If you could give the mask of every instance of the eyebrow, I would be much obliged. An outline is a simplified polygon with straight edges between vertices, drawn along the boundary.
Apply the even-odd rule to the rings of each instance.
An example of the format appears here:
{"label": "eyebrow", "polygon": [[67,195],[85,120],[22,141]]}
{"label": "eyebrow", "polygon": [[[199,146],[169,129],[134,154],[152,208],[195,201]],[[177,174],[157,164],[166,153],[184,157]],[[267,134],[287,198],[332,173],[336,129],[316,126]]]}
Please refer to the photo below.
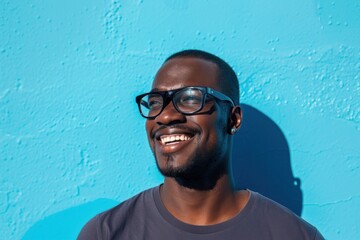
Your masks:
{"label": "eyebrow", "polygon": [[[165,89],[162,90],[158,88],[153,88],[153,90],[152,88],[150,92],[156,92],[167,91],[169,90],[163,90]],[[182,85],[178,88],[175,89],[178,89],[188,87],[197,87],[195,86],[186,86]],[[172,90],[176,90],[174,89],[169,89]]]}

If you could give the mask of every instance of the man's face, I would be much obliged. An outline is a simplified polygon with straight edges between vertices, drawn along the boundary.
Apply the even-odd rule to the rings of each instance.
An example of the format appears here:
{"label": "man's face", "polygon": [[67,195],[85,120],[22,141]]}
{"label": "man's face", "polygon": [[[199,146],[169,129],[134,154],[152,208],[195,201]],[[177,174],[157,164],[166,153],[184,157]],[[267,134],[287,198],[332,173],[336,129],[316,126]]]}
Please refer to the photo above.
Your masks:
{"label": "man's face", "polygon": [[[158,167],[162,174],[168,177],[174,177],[177,179],[186,179],[190,181],[200,180],[200,178],[212,178],[216,182],[219,177],[226,171],[226,160],[228,159],[230,140],[227,128],[229,109],[224,111],[219,104],[214,104],[215,111],[209,113],[186,116],[176,110],[171,101],[165,108],[159,116],[152,120],[147,120],[146,125],[146,129],[149,142],[156,159]],[[191,57],[180,57],[169,60],[159,69],[152,86],[153,91],[164,91],[176,89],[189,86],[203,86],[212,88],[222,93],[221,87],[217,79],[217,74],[218,70],[217,65],[209,61]],[[178,141],[167,143],[163,143],[161,139],[172,137],[179,139]]]}

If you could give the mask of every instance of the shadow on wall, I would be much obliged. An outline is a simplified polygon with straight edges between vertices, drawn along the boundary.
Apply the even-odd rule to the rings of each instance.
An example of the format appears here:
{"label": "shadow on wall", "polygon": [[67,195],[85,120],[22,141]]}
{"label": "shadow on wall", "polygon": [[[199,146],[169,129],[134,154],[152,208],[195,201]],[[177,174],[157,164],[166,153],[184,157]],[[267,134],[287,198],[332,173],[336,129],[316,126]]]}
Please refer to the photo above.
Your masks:
{"label": "shadow on wall", "polygon": [[256,109],[243,103],[241,107],[243,111],[243,122],[241,128],[234,138],[232,166],[232,170],[234,185],[236,189],[242,189],[247,188],[260,193],[292,210],[295,213],[300,216],[302,211],[302,192],[300,187],[301,179],[293,177],[290,161],[290,157],[289,148],[285,136],[277,125],[267,116]]}
{"label": "shadow on wall", "polygon": [[89,220],[93,217],[98,213],[108,209],[118,204],[116,201],[108,199],[99,199],[92,202],[87,203],[79,206],[73,207],[52,215],[41,220],[34,225],[27,231],[22,239],[23,240],[71,240],[76,239],[81,229],[85,224]]}

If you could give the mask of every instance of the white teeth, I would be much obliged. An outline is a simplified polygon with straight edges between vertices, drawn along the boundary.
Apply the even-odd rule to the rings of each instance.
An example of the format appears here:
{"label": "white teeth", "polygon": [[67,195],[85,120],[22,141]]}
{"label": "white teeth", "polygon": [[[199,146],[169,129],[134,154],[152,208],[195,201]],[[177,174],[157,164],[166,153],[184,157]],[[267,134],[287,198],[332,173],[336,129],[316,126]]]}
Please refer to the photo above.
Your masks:
{"label": "white teeth", "polygon": [[161,136],[160,139],[162,143],[163,144],[167,144],[171,142],[178,141],[186,141],[190,139],[191,137],[181,134],[182,135],[174,135],[168,136],[170,135],[165,136]]}

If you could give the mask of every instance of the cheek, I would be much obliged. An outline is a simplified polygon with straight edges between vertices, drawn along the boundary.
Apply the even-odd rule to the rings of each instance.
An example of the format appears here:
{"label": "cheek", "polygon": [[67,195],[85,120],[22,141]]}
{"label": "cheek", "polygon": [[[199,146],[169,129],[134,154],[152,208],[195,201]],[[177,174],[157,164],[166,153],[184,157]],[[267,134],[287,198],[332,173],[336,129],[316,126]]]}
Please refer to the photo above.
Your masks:
{"label": "cheek", "polygon": [[145,126],[145,128],[149,144],[150,144],[151,148],[153,148],[154,144],[152,137],[151,139],[151,134],[153,127],[152,121],[151,123],[150,120],[147,120]]}
{"label": "cheek", "polygon": [[225,109],[221,108],[223,109],[219,109],[219,115],[217,119],[217,124],[218,128],[217,129],[219,134],[226,136],[229,132],[229,122],[230,117],[229,112],[225,111],[227,110]]}
{"label": "cheek", "polygon": [[[215,145],[216,144],[220,144],[220,145],[224,144],[224,140],[227,136],[227,120],[225,116],[223,115],[219,115],[216,117],[217,118],[213,120],[212,133],[214,136],[214,141],[216,141]],[[219,111],[219,113],[225,114],[224,113]]]}
{"label": "cheek", "polygon": [[202,130],[202,135],[204,139],[204,140],[209,147],[213,147],[217,144],[221,142],[225,132],[224,129],[226,129],[226,127],[224,123],[224,118],[221,117],[214,114],[210,116],[208,114],[207,117],[203,119],[197,121],[198,124]]}
{"label": "cheek", "polygon": [[147,121],[146,120],[145,129],[148,136],[150,135],[151,128],[151,124]]}

